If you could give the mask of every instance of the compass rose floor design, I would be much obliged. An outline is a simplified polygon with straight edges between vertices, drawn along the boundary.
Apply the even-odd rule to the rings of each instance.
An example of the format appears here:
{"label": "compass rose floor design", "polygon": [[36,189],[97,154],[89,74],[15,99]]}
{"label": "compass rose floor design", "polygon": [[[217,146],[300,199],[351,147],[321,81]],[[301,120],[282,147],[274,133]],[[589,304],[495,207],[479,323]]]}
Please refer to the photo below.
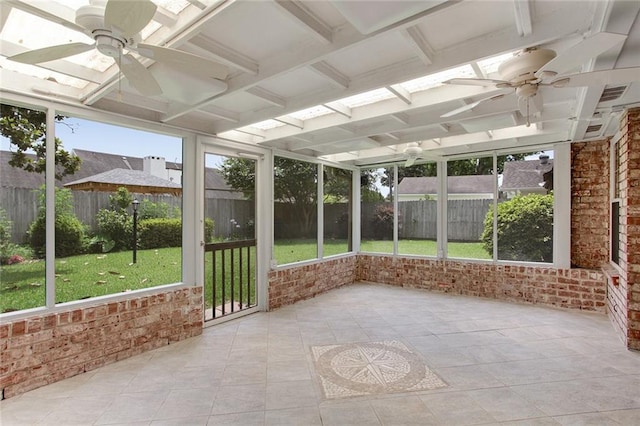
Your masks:
{"label": "compass rose floor design", "polygon": [[446,387],[445,383],[425,365],[424,361],[404,344],[398,341],[379,341],[332,345],[312,346],[311,349],[316,370],[326,399],[427,390]]}

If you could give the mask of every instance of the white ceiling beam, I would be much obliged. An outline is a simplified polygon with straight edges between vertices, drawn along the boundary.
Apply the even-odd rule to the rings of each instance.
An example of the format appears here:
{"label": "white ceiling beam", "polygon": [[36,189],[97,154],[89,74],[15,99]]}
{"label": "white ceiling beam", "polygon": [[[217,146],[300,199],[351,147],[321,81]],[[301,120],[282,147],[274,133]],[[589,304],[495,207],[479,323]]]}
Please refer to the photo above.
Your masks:
{"label": "white ceiling beam", "polygon": [[417,26],[412,26],[401,30],[402,33],[410,43],[414,50],[417,54],[420,59],[425,65],[429,65],[433,63],[434,51],[425,38]]}
{"label": "white ceiling beam", "polygon": [[438,124],[435,126],[445,133],[448,133],[450,130],[451,126],[447,124],[444,124],[440,123],[442,124]]}
{"label": "white ceiling beam", "polygon": [[329,80],[333,84],[340,88],[345,89],[349,87],[349,79],[343,74],[338,71],[330,65],[323,61],[322,61],[312,64],[310,68],[321,76]]}
{"label": "white ceiling beam", "polygon": [[163,7],[158,6],[154,15],[152,19],[162,25],[167,27],[171,27],[176,24],[178,20],[178,16],[174,13],[171,12]]}
{"label": "white ceiling beam", "polygon": [[206,8],[206,4],[205,4],[198,0],[187,0],[189,3],[197,7],[202,10],[203,10]]}
{"label": "white ceiling beam", "polygon": [[247,89],[247,93],[248,93],[267,102],[272,105],[280,108],[284,108],[286,106],[286,102],[284,98],[278,96],[267,90],[257,86]]}
{"label": "white ceiling beam", "polygon": [[396,141],[398,141],[400,138],[396,135],[392,133],[384,133],[384,135]]}
{"label": "white ceiling beam", "polygon": [[202,54],[206,53],[205,57],[209,57],[211,59],[226,65],[254,75],[257,75],[259,71],[259,64],[253,60],[233,50],[222,45],[208,37],[202,34],[200,34],[189,40],[188,44],[195,46],[203,50]]}
{"label": "white ceiling beam", "polygon": [[339,114],[345,116],[343,117],[351,118],[352,114],[352,109],[340,102],[335,101],[337,102],[331,102],[323,104],[323,106]]}
{"label": "white ceiling beam", "polygon": [[330,44],[333,40],[333,34],[331,28],[315,16],[312,12],[307,9],[301,1],[293,0],[275,0],[275,4],[281,7],[281,9],[285,11],[307,30],[309,30],[319,41]]}
{"label": "white ceiling beam", "polygon": [[514,11],[517,31],[521,37],[525,37],[531,35],[533,30],[532,25],[532,21],[530,5],[530,0],[513,0]]}
{"label": "white ceiling beam", "polygon": [[1,33],[3,29],[8,17],[11,10],[11,6],[6,2],[0,2],[0,31]]}
{"label": "white ceiling beam", "polygon": [[278,117],[274,117],[273,119],[281,123],[295,127],[299,129],[304,129],[304,122],[301,120],[288,116],[282,116]]}
{"label": "white ceiling beam", "polygon": [[266,134],[264,130],[260,129],[250,126],[247,126],[236,129],[237,132],[244,133],[249,135],[256,136],[264,139]]}
{"label": "white ceiling beam", "polygon": [[391,114],[390,117],[402,124],[407,125],[409,124],[409,120],[407,115],[403,113],[397,113],[395,114]]}
{"label": "white ceiling beam", "polygon": [[470,64],[477,78],[482,79],[488,78],[484,72],[480,67],[476,61],[470,63]]}
{"label": "white ceiling beam", "polygon": [[87,30],[75,23],[76,14],[75,10],[60,3],[51,1],[31,0],[3,0],[11,6],[52,22],[62,25],[70,29],[83,33]]}
{"label": "white ceiling beam", "polygon": [[212,106],[208,106],[200,110],[201,111],[207,114],[226,121],[234,123],[239,123],[239,118],[238,114],[233,112],[224,110],[220,108]]}
{"label": "white ceiling beam", "polygon": [[392,93],[398,98],[404,102],[408,105],[410,105],[412,101],[412,96],[410,92],[409,92],[401,86],[399,85],[388,85],[390,86],[386,86],[386,89],[390,91]]}
{"label": "white ceiling beam", "polygon": [[342,126],[336,126],[335,129],[338,130],[339,130],[350,135],[356,134],[356,131],[353,129],[344,125],[340,125]]}

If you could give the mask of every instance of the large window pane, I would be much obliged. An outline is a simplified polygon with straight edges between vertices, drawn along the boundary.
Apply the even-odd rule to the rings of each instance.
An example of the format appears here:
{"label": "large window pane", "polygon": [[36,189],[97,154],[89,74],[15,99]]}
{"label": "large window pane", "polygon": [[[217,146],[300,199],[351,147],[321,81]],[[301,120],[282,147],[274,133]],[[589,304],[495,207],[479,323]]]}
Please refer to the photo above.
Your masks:
{"label": "large window pane", "polygon": [[547,151],[541,154],[528,156],[524,159],[515,159],[519,157],[507,156],[504,162],[504,169],[501,186],[497,220],[497,234],[498,260],[505,260],[539,262],[553,262],[553,151]]}
{"label": "large window pane", "polygon": [[361,169],[361,250],[366,252],[393,253],[393,238],[394,216],[392,187],[393,189],[393,166],[386,169]]}
{"label": "large window pane", "polygon": [[438,183],[436,163],[428,163],[414,166],[398,168],[398,178],[399,182],[397,191],[399,216],[398,245],[398,254],[437,256],[437,203]]}
{"label": "large window pane", "polygon": [[279,265],[317,258],[318,249],[317,240],[317,205],[318,183],[317,174],[318,166],[312,163],[280,157],[274,157],[274,237],[275,241],[274,256]]}
{"label": "large window pane", "polygon": [[62,179],[56,202],[56,217],[62,226],[56,230],[56,302],[59,303],[179,282],[182,278],[182,163],[182,139],[74,118],[67,118],[65,126],[57,126],[56,136],[81,159],[78,170]]}
{"label": "large window pane", "polygon": [[324,219],[323,252],[324,256],[329,256],[348,252],[352,250],[352,219],[351,214],[352,198],[352,171],[326,166],[324,168],[324,201],[323,199]]}
{"label": "large window pane", "polygon": [[45,306],[45,258],[46,228],[44,214],[44,204],[46,124],[46,113],[41,111],[2,104],[1,109],[0,126],[2,135],[0,139],[0,313]]}
{"label": "large window pane", "polygon": [[447,222],[448,258],[492,259],[492,248],[482,243],[485,237],[490,239],[493,234],[493,228],[492,211],[494,192],[493,157],[482,157],[447,162]]}

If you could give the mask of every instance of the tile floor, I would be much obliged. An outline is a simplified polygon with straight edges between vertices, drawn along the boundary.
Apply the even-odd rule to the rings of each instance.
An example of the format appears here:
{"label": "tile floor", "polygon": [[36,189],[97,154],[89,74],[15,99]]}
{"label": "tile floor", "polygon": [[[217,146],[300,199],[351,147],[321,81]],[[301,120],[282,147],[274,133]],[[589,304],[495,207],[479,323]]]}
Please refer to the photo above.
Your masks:
{"label": "tile floor", "polygon": [[[169,346],[0,402],[0,422],[3,426],[28,424],[59,425],[459,425],[486,424],[533,425],[640,425],[640,353],[626,351],[604,315],[546,308],[371,284],[354,284],[270,313],[260,313],[205,329],[201,336]],[[315,346],[384,341],[398,341],[420,357],[448,386],[430,390],[326,399],[315,371],[311,348]]]}

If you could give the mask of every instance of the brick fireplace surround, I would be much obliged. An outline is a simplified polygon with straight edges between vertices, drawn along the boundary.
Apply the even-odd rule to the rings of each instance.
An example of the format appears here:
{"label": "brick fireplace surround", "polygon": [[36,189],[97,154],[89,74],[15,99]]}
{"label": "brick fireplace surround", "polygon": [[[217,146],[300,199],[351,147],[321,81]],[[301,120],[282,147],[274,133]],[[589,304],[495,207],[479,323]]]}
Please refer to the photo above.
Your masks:
{"label": "brick fireplace surround", "polygon": [[[619,268],[614,269],[615,279],[602,271],[602,267],[609,264],[609,183],[610,169],[609,140],[572,144],[572,204],[571,225],[572,269],[560,269],[544,266],[509,266],[490,263],[441,260],[385,255],[357,254],[305,265],[274,270],[269,273],[269,307],[275,309],[357,281],[367,281],[465,295],[607,313],[623,342],[629,349],[640,350],[640,107],[624,113],[617,138],[619,145],[619,181],[621,190]],[[201,334],[203,325],[202,291],[201,287],[186,287],[121,301],[39,315],[0,324],[0,397],[4,399],[158,347]]]}

